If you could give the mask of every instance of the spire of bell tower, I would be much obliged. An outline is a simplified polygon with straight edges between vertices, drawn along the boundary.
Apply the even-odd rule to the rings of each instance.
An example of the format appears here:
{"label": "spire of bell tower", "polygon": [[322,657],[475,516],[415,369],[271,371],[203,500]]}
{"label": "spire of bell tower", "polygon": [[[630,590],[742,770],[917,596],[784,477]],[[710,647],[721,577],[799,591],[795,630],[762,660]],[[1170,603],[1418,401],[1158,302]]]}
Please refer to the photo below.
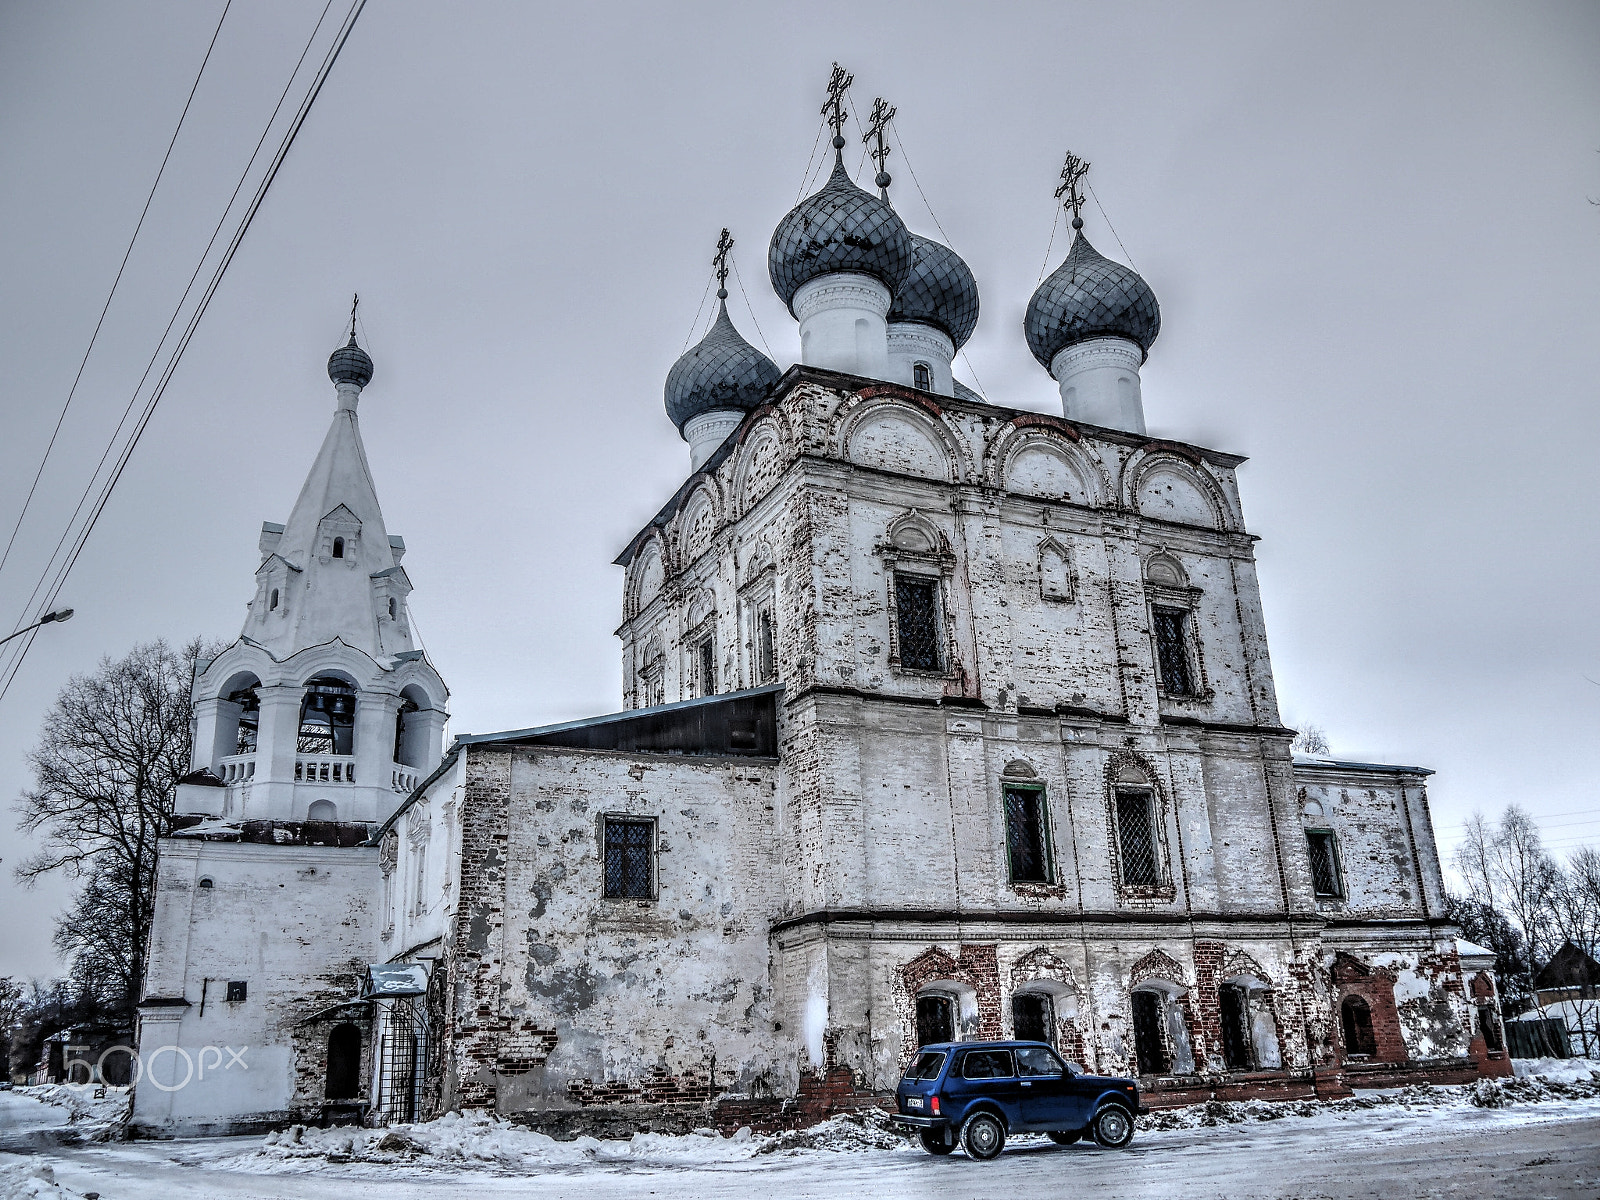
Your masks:
{"label": "spire of bell tower", "polygon": [[388,535],[359,428],[356,405],[374,373],[373,359],[356,343],[356,306],[353,302],[348,343],[331,354],[327,371],[336,393],[334,418],[285,525],[263,525],[258,587],[242,634],[281,658],[336,638],[377,658],[415,649],[405,605],[411,586],[400,563],[404,542]]}

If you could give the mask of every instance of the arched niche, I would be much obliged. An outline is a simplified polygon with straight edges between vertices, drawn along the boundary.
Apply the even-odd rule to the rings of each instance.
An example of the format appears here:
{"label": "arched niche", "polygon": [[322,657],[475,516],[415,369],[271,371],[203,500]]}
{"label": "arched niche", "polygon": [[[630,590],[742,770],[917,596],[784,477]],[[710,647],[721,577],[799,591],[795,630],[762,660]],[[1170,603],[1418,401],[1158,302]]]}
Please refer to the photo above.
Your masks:
{"label": "arched niche", "polygon": [[394,762],[420,770],[428,769],[432,764],[434,746],[430,746],[433,727],[432,720],[428,715],[434,707],[432,699],[421,686],[413,683],[401,689],[395,720]]}
{"label": "arched niche", "polygon": [[643,609],[661,592],[665,578],[665,570],[660,545],[652,538],[641,551],[633,566],[634,586],[634,614]]}
{"label": "arched niche", "polygon": [[718,526],[718,506],[709,488],[703,487],[697,490],[683,509],[679,524],[679,544],[682,549],[682,561],[686,566],[692,563],[703,553],[710,548]]}
{"label": "arched niche", "polygon": [[306,820],[310,822],[333,822],[338,820],[337,806],[333,801],[326,799],[318,799],[311,802],[307,809]]}
{"label": "arched niche", "polygon": [[1016,494],[1057,501],[1089,503],[1089,488],[1064,448],[1049,440],[1034,438],[1025,442],[1011,453],[1005,462],[1003,484],[1006,490]]}
{"label": "arched niche", "polygon": [[1189,578],[1187,572],[1175,555],[1163,550],[1153,553],[1145,562],[1144,573],[1147,583],[1166,588],[1180,589],[1189,587]]}
{"label": "arched niche", "polygon": [[853,417],[845,430],[844,455],[857,464],[890,472],[944,481],[952,480],[952,454],[928,417],[901,404],[883,403],[869,408]]}
{"label": "arched niche", "polygon": [[768,419],[752,430],[743,447],[736,474],[735,489],[741,512],[746,512],[767,495],[781,476],[786,465],[784,441],[774,420]]}
{"label": "arched niche", "polygon": [[1228,506],[1217,485],[1195,465],[1174,455],[1158,453],[1136,461],[1129,466],[1131,482],[1127,502],[1143,516],[1179,524],[1216,529],[1230,525]]}

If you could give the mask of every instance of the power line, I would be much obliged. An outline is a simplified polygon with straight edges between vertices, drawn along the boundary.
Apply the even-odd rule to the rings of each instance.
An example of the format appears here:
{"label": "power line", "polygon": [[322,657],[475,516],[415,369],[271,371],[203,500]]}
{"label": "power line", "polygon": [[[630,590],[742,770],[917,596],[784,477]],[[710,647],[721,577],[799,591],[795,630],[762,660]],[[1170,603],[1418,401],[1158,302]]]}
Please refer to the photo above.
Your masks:
{"label": "power line", "polygon": [[[367,0],[355,0],[282,141],[236,231],[198,303],[113,470],[65,560],[53,579],[45,606],[52,604],[73,568],[158,405],[223,278],[333,68],[365,6]],[[0,690],[2,702],[23,662],[31,637],[25,643],[23,652],[14,658]]]}
{"label": "power line", "polygon": [[[49,576],[50,567],[57,559],[93,490],[94,483],[117,444],[119,436],[169,336],[252,169],[331,7],[332,0],[328,0],[294,67],[232,192],[177,304],[105,448],[23,608],[24,613],[15,626],[20,628],[27,623],[29,612]],[[31,636],[26,643],[17,647],[10,667],[18,666],[32,643]],[[0,668],[6,687],[14,672]],[[0,697],[5,688],[0,685]]]}
{"label": "power line", "polygon": [[231,0],[226,1],[169,142],[92,333],[67,397],[61,409],[35,475],[0,559],[0,571],[7,561],[75,395],[100,332],[179,136],[231,5]]}

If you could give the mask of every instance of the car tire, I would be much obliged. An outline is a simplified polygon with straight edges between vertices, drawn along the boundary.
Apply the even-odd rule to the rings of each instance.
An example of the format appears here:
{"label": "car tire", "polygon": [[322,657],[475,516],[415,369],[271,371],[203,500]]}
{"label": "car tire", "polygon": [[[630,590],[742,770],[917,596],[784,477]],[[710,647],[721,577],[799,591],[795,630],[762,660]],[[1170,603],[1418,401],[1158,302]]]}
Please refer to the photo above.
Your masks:
{"label": "car tire", "polygon": [[1065,1146],[1077,1143],[1082,1137],[1082,1130],[1063,1130],[1059,1131],[1049,1131],[1048,1136],[1054,1144]]}
{"label": "car tire", "polygon": [[951,1154],[956,1147],[954,1141],[946,1141],[944,1132],[935,1133],[929,1130],[919,1131],[920,1142],[925,1151],[936,1156],[943,1156]]}
{"label": "car tire", "polygon": [[1001,1153],[1005,1142],[1005,1129],[999,1118],[988,1112],[980,1112],[968,1118],[962,1127],[961,1144],[968,1157],[981,1161],[992,1160]]}
{"label": "car tire", "polygon": [[1090,1128],[1095,1141],[1102,1148],[1119,1149],[1126,1147],[1132,1140],[1134,1133],[1133,1115],[1121,1104],[1106,1104],[1098,1111]]}

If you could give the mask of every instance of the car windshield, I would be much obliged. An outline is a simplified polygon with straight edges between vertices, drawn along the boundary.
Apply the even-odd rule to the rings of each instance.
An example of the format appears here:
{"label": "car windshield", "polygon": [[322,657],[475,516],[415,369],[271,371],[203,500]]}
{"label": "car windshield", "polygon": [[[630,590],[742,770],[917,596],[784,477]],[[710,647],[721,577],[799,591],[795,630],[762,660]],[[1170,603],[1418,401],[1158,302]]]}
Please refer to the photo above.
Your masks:
{"label": "car windshield", "polygon": [[1064,1066],[1061,1060],[1047,1047],[1018,1047],[1015,1052],[1018,1072],[1019,1076],[1059,1076],[1063,1074]]}
{"label": "car windshield", "polygon": [[992,1079],[1013,1077],[1013,1072],[1010,1052],[1003,1050],[973,1051],[967,1053],[962,1064],[962,1076],[967,1079]]}
{"label": "car windshield", "polygon": [[945,1060],[945,1054],[937,1052],[924,1052],[918,1056],[906,1073],[905,1078],[911,1080],[930,1080],[936,1078],[940,1071]]}

